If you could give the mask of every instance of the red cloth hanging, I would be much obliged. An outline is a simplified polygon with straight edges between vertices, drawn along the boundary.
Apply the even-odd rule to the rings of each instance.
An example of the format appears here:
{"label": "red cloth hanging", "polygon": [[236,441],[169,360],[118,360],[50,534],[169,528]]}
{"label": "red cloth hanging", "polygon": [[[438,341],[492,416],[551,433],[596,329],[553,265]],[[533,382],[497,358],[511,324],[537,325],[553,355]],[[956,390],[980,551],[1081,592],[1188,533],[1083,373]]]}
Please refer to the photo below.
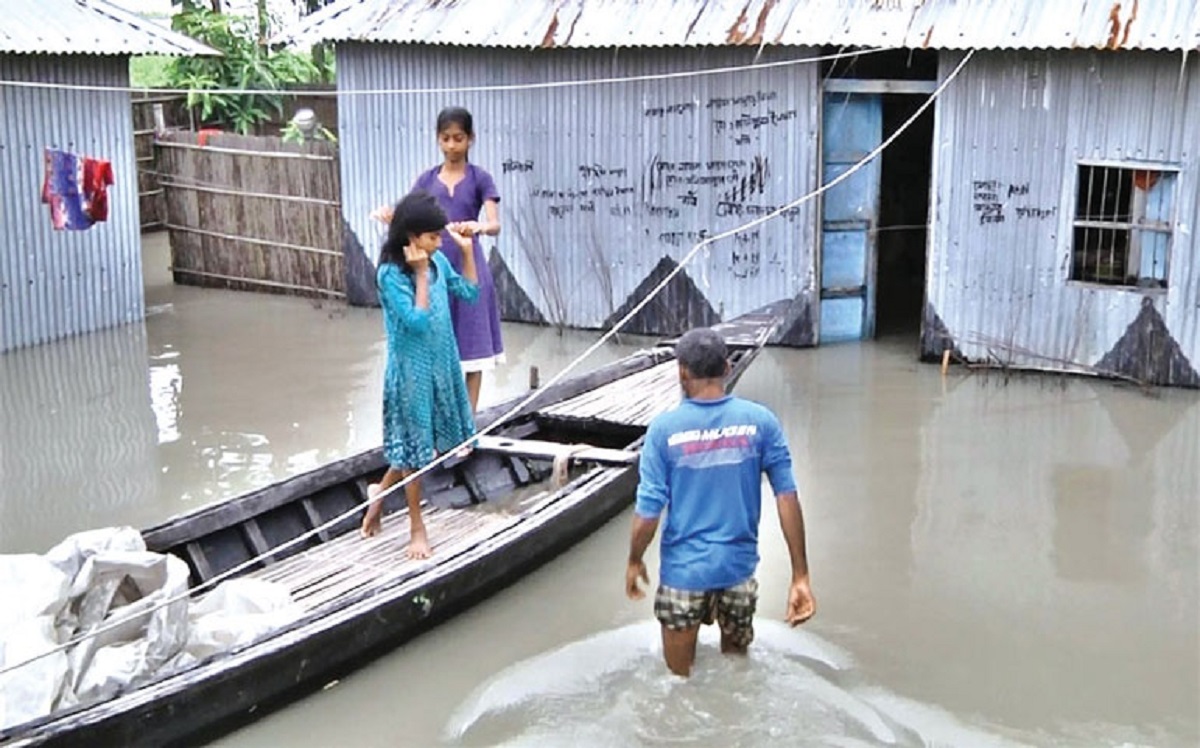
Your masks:
{"label": "red cloth hanging", "polygon": [[112,167],[110,161],[85,157],[83,161],[83,193],[85,201],[85,209],[90,218],[95,222],[107,221],[109,208],[107,192],[107,188],[114,184]]}

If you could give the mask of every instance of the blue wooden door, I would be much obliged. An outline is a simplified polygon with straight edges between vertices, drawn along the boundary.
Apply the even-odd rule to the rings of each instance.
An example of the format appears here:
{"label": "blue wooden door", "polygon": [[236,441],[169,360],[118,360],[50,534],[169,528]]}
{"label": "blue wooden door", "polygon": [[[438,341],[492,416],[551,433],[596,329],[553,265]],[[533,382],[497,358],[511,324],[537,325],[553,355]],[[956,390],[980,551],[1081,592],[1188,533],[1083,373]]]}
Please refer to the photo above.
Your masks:
{"label": "blue wooden door", "polygon": [[[875,233],[879,205],[881,158],[876,158],[823,195],[821,262],[820,343],[865,339],[873,336],[875,296]],[[824,98],[822,144],[823,182],[827,183],[846,171],[880,144],[882,139],[882,100],[878,94],[827,93]]]}

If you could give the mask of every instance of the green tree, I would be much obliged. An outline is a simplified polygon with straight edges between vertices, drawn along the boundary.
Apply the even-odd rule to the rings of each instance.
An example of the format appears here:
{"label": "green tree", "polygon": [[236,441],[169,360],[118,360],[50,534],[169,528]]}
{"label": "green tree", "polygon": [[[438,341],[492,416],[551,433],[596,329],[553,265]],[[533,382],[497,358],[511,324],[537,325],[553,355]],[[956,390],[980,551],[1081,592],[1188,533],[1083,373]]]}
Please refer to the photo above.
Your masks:
{"label": "green tree", "polygon": [[[247,19],[212,11],[207,1],[183,0],[183,8],[172,18],[172,27],[222,53],[221,57],[176,58],[170,69],[170,87],[188,89],[188,106],[199,107],[202,121],[209,124],[225,125],[243,134],[249,134],[259,124],[283,113],[284,90],[288,84],[311,82],[320,78],[320,73],[310,57],[297,54],[285,49],[273,50],[263,40],[258,25]],[[229,93],[235,89],[259,91],[263,93]]]}

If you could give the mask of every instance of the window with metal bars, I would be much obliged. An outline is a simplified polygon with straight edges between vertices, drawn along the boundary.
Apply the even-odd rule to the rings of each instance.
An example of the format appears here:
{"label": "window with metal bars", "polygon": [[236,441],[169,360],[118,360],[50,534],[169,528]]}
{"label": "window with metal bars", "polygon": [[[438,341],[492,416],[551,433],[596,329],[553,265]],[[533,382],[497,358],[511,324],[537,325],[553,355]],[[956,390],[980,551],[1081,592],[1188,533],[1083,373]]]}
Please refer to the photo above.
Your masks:
{"label": "window with metal bars", "polygon": [[1116,286],[1147,288],[1166,288],[1173,229],[1171,218],[1176,178],[1175,170],[1138,168],[1126,166],[1080,164],[1078,168],[1077,197],[1074,225],[1074,236],[1070,280]]}

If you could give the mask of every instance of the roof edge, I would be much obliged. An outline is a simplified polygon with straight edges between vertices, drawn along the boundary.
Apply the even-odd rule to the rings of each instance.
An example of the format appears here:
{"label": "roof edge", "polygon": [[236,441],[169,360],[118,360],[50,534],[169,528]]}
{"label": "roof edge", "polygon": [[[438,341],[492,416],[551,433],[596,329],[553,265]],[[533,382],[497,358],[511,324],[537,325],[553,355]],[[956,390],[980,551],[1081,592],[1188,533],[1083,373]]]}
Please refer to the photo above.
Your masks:
{"label": "roof edge", "polygon": [[[222,54],[209,46],[156,22],[119,7],[105,0],[56,0],[52,2],[17,2],[6,0],[6,10],[14,14],[15,21],[6,34],[0,37],[0,54],[22,55],[101,56],[128,56],[158,55],[174,57],[218,57]],[[56,11],[56,7],[65,18],[61,24],[46,23],[43,30],[37,22]],[[85,29],[92,24],[97,27],[89,34]]]}
{"label": "roof edge", "polygon": [[[744,45],[757,47],[846,45],[939,50],[1092,50],[1200,52],[1200,4],[1165,5],[1155,12],[1132,3],[1103,4],[1090,0],[1060,0],[1071,8],[1045,10],[1040,0],[972,0],[969,9],[963,0],[893,0],[885,5],[872,0],[760,0],[715,3],[708,0],[641,0],[629,10],[614,14],[610,0],[338,0],[278,32],[272,41],[296,44],[360,42],[365,43],[428,44],[448,47],[503,49],[563,48],[567,49],[712,48]],[[482,13],[492,22],[475,43],[458,30]],[[682,36],[661,26],[668,18],[691,24]],[[629,30],[640,22],[661,30],[644,34]],[[1044,23],[1055,14],[1061,16],[1050,28]]]}

